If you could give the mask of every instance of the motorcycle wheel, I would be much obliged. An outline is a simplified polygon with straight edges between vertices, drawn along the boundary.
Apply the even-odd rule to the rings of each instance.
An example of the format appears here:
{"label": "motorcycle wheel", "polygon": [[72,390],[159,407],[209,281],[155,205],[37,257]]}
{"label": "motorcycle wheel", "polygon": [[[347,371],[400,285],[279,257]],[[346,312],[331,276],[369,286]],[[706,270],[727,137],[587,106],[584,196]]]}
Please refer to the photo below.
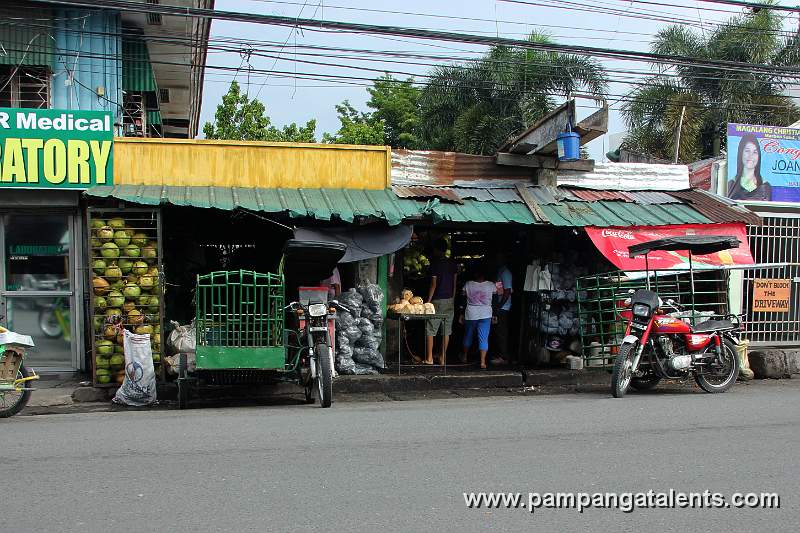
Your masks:
{"label": "motorcycle wheel", "polygon": [[[7,418],[13,416],[21,411],[27,405],[32,392],[28,390],[19,392],[15,391],[0,392],[0,418]],[[20,366],[18,373],[18,379],[30,377],[32,376],[31,372],[24,366]],[[29,386],[30,382],[26,382],[25,386]]]}
{"label": "motorcycle wheel", "polygon": [[49,338],[58,338],[62,336],[62,331],[54,312],[50,309],[42,309],[39,313],[38,322],[40,329],[45,336]]}
{"label": "motorcycle wheel", "polygon": [[316,371],[317,375],[316,379],[320,403],[320,407],[325,408],[330,408],[332,401],[332,371],[328,345],[324,343],[316,344],[314,352],[315,356]]}
{"label": "motorcycle wheel", "polygon": [[660,377],[653,375],[638,378],[636,377],[632,378],[631,383],[631,387],[637,390],[641,391],[645,390],[649,390],[657,386],[661,379]]}
{"label": "motorcycle wheel", "polygon": [[737,349],[734,343],[728,339],[723,339],[722,346],[722,362],[715,361],[713,365],[719,365],[718,372],[711,374],[695,375],[695,382],[706,392],[711,393],[720,393],[725,392],[732,387],[738,377],[739,363],[737,353]]}
{"label": "motorcycle wheel", "polygon": [[632,376],[632,365],[635,352],[635,348],[636,344],[632,343],[624,343],[619,347],[619,352],[614,365],[612,374],[611,391],[614,398],[622,398],[626,393],[631,382]]}

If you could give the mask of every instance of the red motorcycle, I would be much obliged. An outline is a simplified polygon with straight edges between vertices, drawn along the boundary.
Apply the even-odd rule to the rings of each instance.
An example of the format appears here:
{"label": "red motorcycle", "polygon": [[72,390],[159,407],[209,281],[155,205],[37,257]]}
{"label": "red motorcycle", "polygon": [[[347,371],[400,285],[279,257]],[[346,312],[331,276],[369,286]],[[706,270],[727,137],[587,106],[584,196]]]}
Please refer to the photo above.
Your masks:
{"label": "red motorcycle", "polygon": [[[673,300],[662,301],[655,292],[648,289],[639,289],[624,304],[625,309],[618,314],[628,323],[613,369],[611,386],[613,397],[622,398],[630,387],[639,390],[654,388],[662,379],[687,380],[692,376],[703,390],[710,393],[725,392],[735,383],[739,368],[737,349],[741,320],[737,315],[728,315],[721,319],[711,319],[692,327],[681,318],[665,313],[665,307],[670,307],[680,315],[685,308]],[[663,239],[629,247],[629,252],[632,257],[654,250],[689,250],[691,267],[691,253],[702,254],[738,247],[740,243],[735,237],[685,236],[687,237]]]}

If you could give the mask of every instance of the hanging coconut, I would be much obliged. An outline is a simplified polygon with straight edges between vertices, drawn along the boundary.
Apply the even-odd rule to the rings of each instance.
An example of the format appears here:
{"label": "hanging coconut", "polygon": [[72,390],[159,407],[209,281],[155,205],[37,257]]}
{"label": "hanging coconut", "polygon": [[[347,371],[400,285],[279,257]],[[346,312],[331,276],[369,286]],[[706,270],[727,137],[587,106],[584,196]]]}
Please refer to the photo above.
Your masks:
{"label": "hanging coconut", "polygon": [[109,283],[104,279],[98,276],[97,276],[92,279],[93,286],[93,290],[96,296],[100,296],[104,295],[109,292],[110,287]]}
{"label": "hanging coconut", "polygon": [[131,241],[131,237],[123,230],[117,230],[114,232],[114,236],[113,240],[118,247],[123,248],[129,245]]}
{"label": "hanging coconut", "polygon": [[141,249],[137,246],[133,244],[130,244],[124,247],[124,256],[131,258],[136,258],[140,257],[141,253]]}
{"label": "hanging coconut", "polygon": [[108,226],[116,230],[120,228],[120,230],[125,228],[125,223],[124,219],[117,217],[113,218],[108,221]]}
{"label": "hanging coconut", "polygon": [[96,275],[104,275],[105,271],[108,266],[106,262],[102,259],[95,259],[92,263],[92,269]]}
{"label": "hanging coconut", "polygon": [[106,268],[104,276],[107,280],[112,281],[122,278],[122,272],[115,262],[112,262],[110,266]]}
{"label": "hanging coconut", "polygon": [[144,320],[144,316],[142,312],[136,309],[134,309],[127,313],[127,322],[132,325],[139,325],[143,324]]}
{"label": "hanging coconut", "polygon": [[134,262],[132,268],[132,272],[137,275],[142,275],[147,273],[149,268],[148,264],[145,262],[140,260]]}
{"label": "hanging coconut", "polygon": [[96,230],[96,235],[99,240],[104,243],[111,241],[114,237],[114,229],[109,226],[104,226]]}
{"label": "hanging coconut", "polygon": [[105,242],[101,248],[101,254],[103,258],[110,259],[115,259],[119,258],[120,254],[120,249],[115,243],[111,242]]}
{"label": "hanging coconut", "polygon": [[142,247],[146,246],[148,242],[148,238],[146,234],[138,232],[133,235],[131,242],[135,245]]}
{"label": "hanging coconut", "polygon": [[130,273],[132,269],[133,263],[130,259],[122,258],[118,261],[118,265],[123,275],[126,275]]}

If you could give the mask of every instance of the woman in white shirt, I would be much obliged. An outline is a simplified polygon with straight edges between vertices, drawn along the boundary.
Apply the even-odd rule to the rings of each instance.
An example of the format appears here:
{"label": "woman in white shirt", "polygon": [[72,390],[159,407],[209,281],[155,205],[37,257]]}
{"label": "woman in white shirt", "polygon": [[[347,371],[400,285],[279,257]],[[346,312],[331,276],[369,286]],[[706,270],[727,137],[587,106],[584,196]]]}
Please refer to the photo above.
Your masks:
{"label": "woman in white shirt", "polygon": [[480,267],[474,270],[472,279],[465,284],[464,291],[466,298],[466,307],[459,320],[465,327],[463,345],[463,360],[466,361],[467,355],[473,344],[474,338],[477,333],[480,358],[480,369],[486,369],[486,358],[489,342],[489,336],[493,314],[492,299],[496,291],[495,283],[486,280],[485,273]]}

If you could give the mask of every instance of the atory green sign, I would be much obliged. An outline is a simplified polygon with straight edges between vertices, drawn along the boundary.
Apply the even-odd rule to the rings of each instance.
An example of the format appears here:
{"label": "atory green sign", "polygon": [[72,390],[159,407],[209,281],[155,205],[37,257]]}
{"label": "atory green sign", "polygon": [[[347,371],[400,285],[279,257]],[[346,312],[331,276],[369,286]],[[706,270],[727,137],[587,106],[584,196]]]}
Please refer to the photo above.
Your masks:
{"label": "atory green sign", "polygon": [[56,189],[87,189],[95,185],[113,185],[113,116],[111,112],[0,108],[0,187]]}

